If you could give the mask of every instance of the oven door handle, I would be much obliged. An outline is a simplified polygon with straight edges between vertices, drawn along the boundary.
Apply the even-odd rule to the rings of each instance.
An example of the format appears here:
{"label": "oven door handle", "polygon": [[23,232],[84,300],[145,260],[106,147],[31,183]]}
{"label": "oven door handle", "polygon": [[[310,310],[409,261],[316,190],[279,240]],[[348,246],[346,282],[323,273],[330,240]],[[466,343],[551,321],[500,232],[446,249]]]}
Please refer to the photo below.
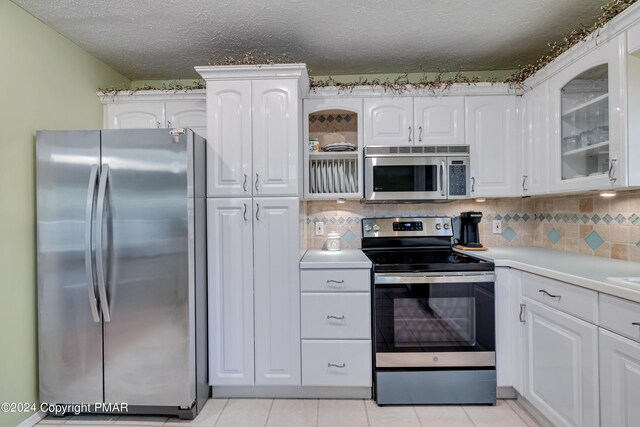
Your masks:
{"label": "oven door handle", "polygon": [[493,273],[485,274],[468,274],[432,275],[420,273],[412,274],[403,274],[401,275],[393,273],[376,273],[374,276],[375,285],[400,284],[398,285],[412,284],[452,283],[484,283],[495,282],[497,276]]}

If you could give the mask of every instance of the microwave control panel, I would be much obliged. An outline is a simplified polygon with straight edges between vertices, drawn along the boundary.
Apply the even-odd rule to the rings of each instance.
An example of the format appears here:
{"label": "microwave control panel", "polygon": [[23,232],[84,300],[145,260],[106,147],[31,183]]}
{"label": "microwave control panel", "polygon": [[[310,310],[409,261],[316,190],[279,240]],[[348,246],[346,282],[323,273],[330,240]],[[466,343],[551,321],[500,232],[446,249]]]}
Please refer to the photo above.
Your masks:
{"label": "microwave control panel", "polygon": [[467,196],[467,166],[465,161],[461,160],[451,160],[449,167],[449,196]]}

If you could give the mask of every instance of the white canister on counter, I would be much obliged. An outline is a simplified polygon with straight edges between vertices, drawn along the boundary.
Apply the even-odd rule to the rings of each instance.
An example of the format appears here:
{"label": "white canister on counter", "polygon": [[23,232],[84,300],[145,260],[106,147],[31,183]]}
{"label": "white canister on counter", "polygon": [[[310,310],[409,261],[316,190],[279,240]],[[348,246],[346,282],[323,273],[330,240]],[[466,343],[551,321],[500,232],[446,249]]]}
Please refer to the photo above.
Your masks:
{"label": "white canister on counter", "polygon": [[332,232],[328,234],[326,243],[326,247],[328,251],[339,251],[341,250],[341,246],[340,242],[341,238],[340,234],[339,234],[335,232]]}

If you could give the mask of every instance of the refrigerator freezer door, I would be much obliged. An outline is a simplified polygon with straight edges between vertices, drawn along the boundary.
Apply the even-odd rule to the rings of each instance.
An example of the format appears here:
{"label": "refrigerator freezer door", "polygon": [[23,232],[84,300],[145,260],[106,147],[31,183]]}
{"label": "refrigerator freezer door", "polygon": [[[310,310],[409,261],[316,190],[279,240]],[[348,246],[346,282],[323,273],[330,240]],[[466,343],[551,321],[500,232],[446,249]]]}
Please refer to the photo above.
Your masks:
{"label": "refrigerator freezer door", "polygon": [[187,134],[190,138],[173,138],[168,129],[152,130],[108,130],[102,132],[102,164],[109,168],[104,204],[103,243],[107,296],[111,320],[104,323],[104,366],[105,398],[107,402],[126,402],[130,405],[169,406],[189,407],[195,400],[195,366],[194,289],[189,280],[189,246],[188,145],[193,142],[192,133]]}
{"label": "refrigerator freezer door", "polygon": [[88,207],[95,206],[95,182],[90,184],[90,178],[96,179],[95,168],[100,162],[100,131],[42,131],[37,133],[36,153],[37,241],[39,372],[40,401],[54,403],[91,403],[103,401],[102,350],[102,325],[99,319],[96,323],[92,311],[97,315],[95,276],[91,262],[85,263],[85,248],[91,256],[94,249],[85,247],[85,241],[91,246],[91,227],[87,227],[85,219]]}

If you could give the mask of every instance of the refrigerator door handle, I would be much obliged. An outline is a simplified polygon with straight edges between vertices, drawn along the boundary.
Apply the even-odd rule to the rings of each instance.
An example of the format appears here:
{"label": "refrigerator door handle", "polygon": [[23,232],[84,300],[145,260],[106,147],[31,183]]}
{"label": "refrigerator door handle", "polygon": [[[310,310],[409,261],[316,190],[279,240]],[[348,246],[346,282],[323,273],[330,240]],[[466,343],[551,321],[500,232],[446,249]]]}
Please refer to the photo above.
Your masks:
{"label": "refrigerator door handle", "polygon": [[89,295],[89,302],[94,322],[99,323],[100,319],[98,308],[98,304],[95,293],[94,270],[92,249],[93,237],[92,239],[93,227],[93,213],[96,185],[98,169],[98,164],[92,166],[88,185],[86,206],[85,223],[85,264],[86,278]]}
{"label": "refrigerator door handle", "polygon": [[105,201],[108,177],[109,167],[105,162],[102,167],[102,171],[100,177],[98,192],[96,212],[96,266],[98,287],[103,318],[105,322],[110,322],[110,314],[106,291],[103,255],[103,224]]}

